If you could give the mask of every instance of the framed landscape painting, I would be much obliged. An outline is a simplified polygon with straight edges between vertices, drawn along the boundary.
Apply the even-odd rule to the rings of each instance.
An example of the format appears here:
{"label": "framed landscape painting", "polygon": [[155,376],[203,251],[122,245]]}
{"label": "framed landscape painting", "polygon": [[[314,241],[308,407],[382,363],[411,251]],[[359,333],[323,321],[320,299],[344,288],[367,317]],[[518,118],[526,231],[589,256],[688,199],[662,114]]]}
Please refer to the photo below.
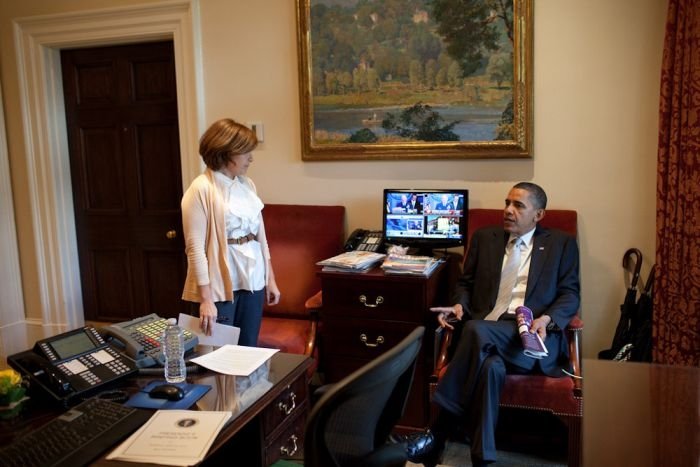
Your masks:
{"label": "framed landscape painting", "polygon": [[297,0],[297,11],[302,152],[304,160],[447,158],[515,158],[532,157],[532,0]]}

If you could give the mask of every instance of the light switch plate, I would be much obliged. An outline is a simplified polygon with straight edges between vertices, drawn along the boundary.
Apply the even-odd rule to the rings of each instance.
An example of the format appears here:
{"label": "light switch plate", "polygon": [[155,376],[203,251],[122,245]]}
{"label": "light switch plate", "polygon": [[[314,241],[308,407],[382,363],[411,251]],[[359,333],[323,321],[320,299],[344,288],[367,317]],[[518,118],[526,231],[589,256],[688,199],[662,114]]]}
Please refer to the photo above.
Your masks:
{"label": "light switch plate", "polygon": [[250,121],[249,126],[253,131],[255,131],[258,142],[263,142],[264,140],[264,127],[262,122],[251,122]]}

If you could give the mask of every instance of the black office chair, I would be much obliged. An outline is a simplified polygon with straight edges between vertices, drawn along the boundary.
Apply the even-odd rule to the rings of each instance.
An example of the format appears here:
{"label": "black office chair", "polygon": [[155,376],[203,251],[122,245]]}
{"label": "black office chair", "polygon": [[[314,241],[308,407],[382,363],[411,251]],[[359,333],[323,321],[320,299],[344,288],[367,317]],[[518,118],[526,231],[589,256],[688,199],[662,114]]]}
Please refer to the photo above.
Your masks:
{"label": "black office chair", "polygon": [[304,448],[304,465],[308,467],[351,466],[404,466],[407,459],[405,443],[387,443],[391,431],[403,414],[413,379],[416,361],[425,329],[421,325],[394,347],[330,387],[313,407],[307,421]]}

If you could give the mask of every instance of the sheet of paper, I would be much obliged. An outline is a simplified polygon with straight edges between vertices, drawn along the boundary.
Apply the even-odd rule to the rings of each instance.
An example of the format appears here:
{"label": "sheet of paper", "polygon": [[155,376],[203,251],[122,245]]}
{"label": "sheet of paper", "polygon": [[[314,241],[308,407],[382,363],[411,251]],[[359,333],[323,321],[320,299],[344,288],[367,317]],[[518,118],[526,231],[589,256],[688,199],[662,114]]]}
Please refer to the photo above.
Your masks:
{"label": "sheet of paper", "polygon": [[270,358],[275,353],[280,349],[275,349],[252,347],[233,345],[226,345],[211,352],[190,360],[192,362],[219,373],[240,376],[248,376]]}
{"label": "sheet of paper", "polygon": [[107,456],[108,460],[114,459],[135,462],[155,463],[169,465],[184,466],[193,465],[201,461],[205,456],[216,437],[232,414],[224,411],[159,410],[137,431]]}
{"label": "sheet of paper", "polygon": [[199,318],[191,316],[186,314],[180,313],[178,319],[178,325],[182,328],[188,330],[197,336],[200,345],[222,346],[229,344],[235,345],[238,341],[240,332],[240,328],[222,324],[214,323],[211,336],[207,336],[201,329],[199,323]]}

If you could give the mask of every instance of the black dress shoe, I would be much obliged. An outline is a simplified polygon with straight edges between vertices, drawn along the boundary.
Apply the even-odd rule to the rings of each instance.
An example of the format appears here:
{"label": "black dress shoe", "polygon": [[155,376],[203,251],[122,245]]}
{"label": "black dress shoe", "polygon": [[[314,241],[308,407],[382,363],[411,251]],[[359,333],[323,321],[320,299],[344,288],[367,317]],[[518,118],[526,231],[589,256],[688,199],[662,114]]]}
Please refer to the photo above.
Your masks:
{"label": "black dress shoe", "polygon": [[427,467],[434,467],[440,462],[445,445],[445,439],[436,435],[429,430],[408,435],[405,440],[408,460],[414,463],[421,463]]}
{"label": "black dress shoe", "polygon": [[486,467],[495,462],[496,461],[484,460],[483,460],[476,456],[472,455],[471,457],[472,467]]}

